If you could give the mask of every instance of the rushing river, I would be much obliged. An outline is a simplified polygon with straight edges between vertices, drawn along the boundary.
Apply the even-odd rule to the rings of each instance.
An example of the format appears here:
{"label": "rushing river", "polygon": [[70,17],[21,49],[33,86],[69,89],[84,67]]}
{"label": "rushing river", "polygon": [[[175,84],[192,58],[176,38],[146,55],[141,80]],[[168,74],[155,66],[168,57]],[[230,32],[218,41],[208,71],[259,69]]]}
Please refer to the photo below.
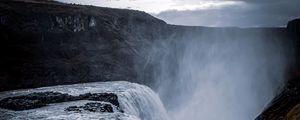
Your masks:
{"label": "rushing river", "polygon": [[117,94],[121,109],[123,109],[125,113],[119,112],[110,113],[84,112],[73,112],[63,111],[66,107],[74,105],[82,105],[90,101],[87,100],[83,100],[68,102],[51,104],[47,106],[39,108],[21,111],[15,111],[3,109],[0,109],[1,114],[0,119],[7,120],[33,119],[38,120],[38,119],[49,120],[56,120],[60,119],[69,120],[116,120],[120,119],[123,120],[168,120],[167,112],[164,107],[157,94],[148,87],[142,85],[126,82],[121,81],[117,82],[103,82],[89,83],[69,85],[64,85],[31,89],[2,92],[0,94],[0,99],[8,97],[23,95],[35,92],[42,92],[51,91],[65,93],[72,95],[78,95],[86,93],[113,93]]}

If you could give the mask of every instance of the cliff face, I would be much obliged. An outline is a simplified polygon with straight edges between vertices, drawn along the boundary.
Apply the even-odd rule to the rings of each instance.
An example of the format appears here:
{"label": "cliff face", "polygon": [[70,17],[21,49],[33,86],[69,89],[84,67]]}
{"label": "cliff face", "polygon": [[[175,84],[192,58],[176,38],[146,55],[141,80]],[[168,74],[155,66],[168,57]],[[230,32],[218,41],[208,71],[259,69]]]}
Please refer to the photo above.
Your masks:
{"label": "cliff face", "polygon": [[[181,54],[180,47],[187,43],[189,39],[197,39],[204,40],[217,35],[212,33],[228,34],[232,35],[230,39],[241,39],[246,40],[258,34],[263,38],[290,46],[291,40],[284,41],[288,35],[286,29],[282,28],[247,29],[233,28],[219,28],[193,27],[170,25],[146,13],[138,11],[107,8],[67,4],[52,1],[30,0],[4,0],[0,2],[0,33],[1,37],[0,52],[1,57],[0,62],[0,91],[4,90],[62,84],[99,81],[108,81],[123,80],[140,83],[152,86],[154,75],[159,74],[159,68],[160,64],[158,58],[165,56],[165,45],[176,52],[166,55],[171,58]],[[171,74],[176,68],[170,71],[170,77],[177,77]],[[176,63],[175,59],[169,61],[172,69],[171,63]]]}
{"label": "cliff face", "polygon": [[0,1],[0,15],[1,19],[0,30],[1,37],[0,52],[1,56],[0,65],[0,89],[2,90],[42,86],[71,83],[99,81],[128,80],[141,83],[148,80],[140,81],[137,80],[138,76],[136,72],[135,68],[140,66],[139,61],[134,61],[136,57],[142,57],[144,53],[139,53],[146,41],[150,43],[154,39],[158,39],[163,36],[160,31],[166,26],[166,23],[151,16],[145,13],[131,10],[122,10],[87,6],[71,5],[53,2],[46,3],[40,2],[4,1]]}
{"label": "cliff face", "polygon": [[295,55],[297,68],[300,68],[299,64],[300,66],[300,19],[294,19],[296,20],[289,21],[287,26],[287,30],[289,35],[289,39],[293,40],[293,42],[295,50]]}

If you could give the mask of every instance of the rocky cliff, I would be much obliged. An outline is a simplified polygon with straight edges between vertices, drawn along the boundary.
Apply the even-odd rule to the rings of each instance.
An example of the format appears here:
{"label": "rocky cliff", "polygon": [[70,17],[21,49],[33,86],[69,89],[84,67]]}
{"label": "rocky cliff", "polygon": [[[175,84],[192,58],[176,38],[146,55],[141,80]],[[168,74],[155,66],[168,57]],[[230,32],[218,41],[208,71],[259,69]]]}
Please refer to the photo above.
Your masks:
{"label": "rocky cliff", "polygon": [[[127,80],[135,82],[144,83],[149,80],[139,81],[135,68],[139,68],[143,59],[143,53],[138,49],[143,49],[143,45],[149,44],[153,39],[163,39],[163,30],[166,23],[143,12],[128,10],[124,10],[87,6],[64,4],[55,2],[25,1],[12,1],[9,0],[0,2],[0,16],[1,18],[0,31],[1,38],[0,49],[1,58],[0,63],[0,89],[2,90],[63,84],[83,82],[102,81]],[[134,61],[136,57],[140,57],[142,61]]]}
{"label": "rocky cliff", "polygon": [[[1,90],[64,84],[83,82],[125,80],[150,85],[153,75],[156,71],[155,66],[160,64],[152,59],[159,58],[165,52],[164,44],[167,44],[176,50],[189,39],[204,39],[204,37],[217,37],[216,33],[225,34],[231,34],[230,39],[235,39],[248,40],[255,36],[259,36],[260,39],[265,39],[270,42],[277,42],[287,48],[287,55],[290,59],[291,66],[295,66],[298,60],[294,59],[298,51],[299,39],[299,24],[296,20],[289,22],[287,29],[283,28],[249,28],[245,29],[237,28],[221,28],[193,27],[170,25],[146,13],[132,10],[105,8],[100,7],[65,4],[53,1],[29,0],[2,0],[0,3],[0,32],[1,36],[0,53],[2,59],[0,59],[0,80]],[[179,50],[173,54],[169,54],[169,58],[181,54]]]}
{"label": "rocky cliff", "polygon": [[[151,86],[154,74],[159,74],[156,68],[160,64],[153,59],[164,56],[164,44],[167,44],[176,51],[180,45],[185,44],[187,40],[196,38],[203,39],[202,36],[211,37],[215,37],[215,32],[232,34],[231,39],[248,39],[258,34],[262,37],[272,41],[276,41],[292,48],[294,48],[291,40],[284,40],[295,34],[289,35],[286,29],[282,28],[262,28],[258,29],[254,28],[245,29],[237,28],[221,28],[193,27],[170,25],[146,13],[132,10],[106,8],[100,7],[66,4],[52,1],[34,0],[2,0],[0,3],[0,33],[1,37],[0,52],[1,57],[0,62],[0,90],[45,86],[63,84],[99,81],[109,81],[124,80],[141,83]],[[179,49],[175,54],[168,54],[170,58],[181,54]],[[291,22],[288,28],[292,31],[297,30]],[[291,63],[296,61],[291,59]],[[169,63],[176,62],[172,60]],[[290,57],[295,55],[289,54]]]}

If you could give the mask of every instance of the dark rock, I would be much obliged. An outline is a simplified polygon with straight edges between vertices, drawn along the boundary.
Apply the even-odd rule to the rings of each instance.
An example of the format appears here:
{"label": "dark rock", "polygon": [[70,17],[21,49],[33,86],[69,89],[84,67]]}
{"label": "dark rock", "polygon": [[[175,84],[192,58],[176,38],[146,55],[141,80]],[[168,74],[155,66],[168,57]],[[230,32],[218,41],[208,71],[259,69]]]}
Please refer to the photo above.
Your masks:
{"label": "dark rock", "polygon": [[[277,97],[273,99],[269,106],[255,119],[258,120],[282,120],[283,118],[287,118],[289,114],[296,114],[290,112],[296,111],[298,110],[292,110],[294,107],[300,104],[300,76],[296,76],[295,78],[291,78],[284,89]],[[295,116],[300,116],[300,112],[296,115],[292,115]]]}
{"label": "dark rock", "polygon": [[71,111],[80,112],[83,111],[79,108],[81,107],[73,106],[69,106],[69,107],[64,110],[67,111]]}
{"label": "dark rock", "polygon": [[92,112],[110,112],[110,113],[114,112],[113,110],[113,106],[112,108],[111,104],[102,103],[92,102],[91,103],[87,103],[83,106],[71,106],[65,109],[65,111],[71,111],[82,112],[84,110]]}
{"label": "dark rock", "polygon": [[109,102],[118,107],[119,107],[119,104],[117,95],[116,95],[112,93],[96,93],[90,94],[92,93],[88,93],[83,95],[84,97],[84,99],[96,101],[100,101]]}
{"label": "dark rock", "polygon": [[9,97],[1,100],[0,103],[0,107],[2,108],[14,110],[23,110],[32,109],[44,106],[51,103],[57,103],[61,102],[72,101],[73,100],[72,96],[68,95],[69,94],[64,94],[56,92],[45,92],[41,93],[33,93],[26,95],[19,96],[13,97]]}
{"label": "dark rock", "polygon": [[[67,94],[63,94],[58,92],[42,92],[40,93],[33,93],[26,95],[5,98],[1,100],[0,101],[0,107],[3,108],[13,110],[25,110],[37,108],[45,106],[52,103],[57,103],[70,101],[83,100],[88,100],[97,101],[108,102],[114,105],[119,108],[119,104],[117,95],[113,93],[95,93],[91,94],[91,93],[82,94],[78,96],[72,96]],[[71,107],[67,109],[69,109],[75,111],[77,107]],[[110,107],[105,105],[100,107],[104,108],[108,107]],[[89,107],[90,104],[85,105]],[[105,109],[109,111],[109,108]],[[95,104],[94,106],[98,105],[99,104]],[[121,108],[120,111],[122,111]]]}
{"label": "dark rock", "polygon": [[44,106],[45,106],[47,105],[43,103],[39,100],[35,100],[19,99],[8,99],[5,101],[1,101],[1,108],[9,109],[14,110],[23,110],[36,108]]}
{"label": "dark rock", "polygon": [[298,69],[300,69],[300,18],[297,19],[289,21],[287,26],[287,30],[289,34],[289,38],[293,41],[293,47],[295,50],[294,49],[295,53],[294,52],[295,56],[295,64],[294,66]]}
{"label": "dark rock", "polygon": [[88,103],[84,105],[83,108],[85,110],[87,110],[93,112],[113,112],[113,109],[111,105],[110,104],[96,103]]}
{"label": "dark rock", "polygon": [[296,19],[293,20],[288,22],[287,28],[289,32],[296,33],[294,34],[300,35],[300,18]]}
{"label": "dark rock", "polygon": [[[50,1],[36,0],[0,0],[0,34],[1,38],[0,45],[0,55],[2,59],[0,59],[0,91],[13,89],[26,88],[64,84],[103,81],[114,81],[125,80],[144,84],[151,83],[151,78],[139,79],[139,75],[137,69],[142,68],[146,62],[142,55],[143,44],[147,44],[155,39],[161,38],[164,30],[165,22],[154,17],[144,12],[129,10],[124,10],[62,3]],[[134,59],[140,57],[142,58],[137,61]],[[148,66],[142,70],[149,70]]]}
{"label": "dark rock", "polygon": [[87,94],[82,94],[77,97],[77,99],[82,99],[80,100],[84,99],[87,100],[100,101],[109,102],[118,107],[119,107],[119,104],[117,95],[112,93],[85,93]]}

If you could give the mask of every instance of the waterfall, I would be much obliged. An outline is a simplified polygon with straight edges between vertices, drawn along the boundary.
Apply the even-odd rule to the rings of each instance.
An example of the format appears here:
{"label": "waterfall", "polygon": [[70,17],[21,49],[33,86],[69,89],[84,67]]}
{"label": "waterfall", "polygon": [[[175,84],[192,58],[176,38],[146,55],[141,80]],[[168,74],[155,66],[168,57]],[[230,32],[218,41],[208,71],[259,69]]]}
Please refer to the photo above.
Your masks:
{"label": "waterfall", "polygon": [[131,114],[137,116],[138,116],[143,120],[168,120],[167,112],[166,112],[164,107],[157,94],[155,93],[149,88],[145,86],[136,84],[136,85],[129,87],[123,92],[121,92],[118,94],[120,103],[122,108],[124,108],[125,113]]}
{"label": "waterfall", "polygon": [[86,83],[70,85],[63,85],[22,90],[8,91],[0,93],[0,99],[7,97],[11,97],[16,96],[23,95],[35,92],[42,92],[51,91],[70,94],[71,95],[78,95],[86,93],[114,93],[118,96],[118,100],[120,104],[120,108],[123,109],[124,113],[120,112],[108,113],[95,113],[91,112],[75,113],[69,113],[63,110],[67,107],[74,105],[82,105],[88,102],[87,100],[81,101],[75,101],[55,104],[35,109],[21,111],[15,112],[9,110],[1,109],[0,107],[0,112],[4,114],[0,116],[7,117],[6,119],[15,120],[24,118],[29,119],[48,119],[46,120],[64,119],[68,120],[79,119],[87,120],[94,119],[108,120],[112,119],[131,120],[168,120],[167,113],[158,95],[154,92],[148,87],[143,85],[122,81],[117,81],[115,82],[104,82]]}

